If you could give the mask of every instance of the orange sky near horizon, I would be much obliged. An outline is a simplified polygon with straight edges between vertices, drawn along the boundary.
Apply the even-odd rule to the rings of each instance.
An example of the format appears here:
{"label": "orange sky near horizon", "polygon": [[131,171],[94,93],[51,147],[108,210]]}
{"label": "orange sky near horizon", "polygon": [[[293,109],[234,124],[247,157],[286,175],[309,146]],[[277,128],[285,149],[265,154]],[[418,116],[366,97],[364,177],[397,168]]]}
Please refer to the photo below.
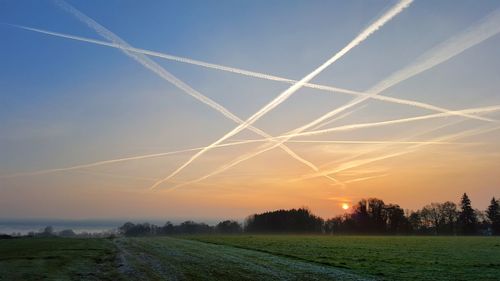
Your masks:
{"label": "orange sky near horizon", "polygon": [[375,197],[413,211],[433,202],[457,201],[464,192],[469,194],[474,208],[484,210],[493,196],[500,198],[500,40],[500,1],[413,1],[409,0],[373,1],[252,1],[244,2],[193,1],[147,3],[73,0],[70,4],[45,2],[3,1],[0,5],[0,24],[0,200],[0,218],[57,218],[192,219],[199,220],[242,219],[251,214],[272,210],[305,207],[325,219],[347,212],[342,204],[354,205],[359,199]]}

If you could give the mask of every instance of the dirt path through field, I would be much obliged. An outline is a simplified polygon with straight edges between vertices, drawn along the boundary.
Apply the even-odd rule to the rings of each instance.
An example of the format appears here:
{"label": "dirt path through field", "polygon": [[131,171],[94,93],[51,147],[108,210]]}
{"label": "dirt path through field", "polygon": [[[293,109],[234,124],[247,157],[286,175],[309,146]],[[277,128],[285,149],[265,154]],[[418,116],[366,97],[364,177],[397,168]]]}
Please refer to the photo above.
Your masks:
{"label": "dirt path through field", "polygon": [[114,243],[119,251],[117,258],[120,272],[128,280],[371,280],[351,273],[344,270],[318,264],[305,262],[255,251],[188,240],[163,237],[161,238],[128,238],[116,239]]}
{"label": "dirt path through field", "polygon": [[139,277],[140,277],[140,275],[131,264],[130,261],[133,258],[129,251],[125,248],[123,239],[116,239],[113,241],[118,250],[117,257],[118,271],[124,276],[129,276],[134,278],[135,279]]}

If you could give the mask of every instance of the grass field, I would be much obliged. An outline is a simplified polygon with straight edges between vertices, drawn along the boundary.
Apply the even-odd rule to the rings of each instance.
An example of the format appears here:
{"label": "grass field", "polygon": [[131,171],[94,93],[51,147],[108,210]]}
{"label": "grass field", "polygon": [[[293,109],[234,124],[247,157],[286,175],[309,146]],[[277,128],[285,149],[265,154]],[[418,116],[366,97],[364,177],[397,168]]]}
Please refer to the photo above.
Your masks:
{"label": "grass field", "polygon": [[0,240],[0,280],[96,280],[116,280],[118,276],[114,262],[116,251],[112,242],[106,239],[51,238],[44,238],[30,239],[18,239]]}
{"label": "grass field", "polygon": [[299,281],[316,280],[372,280],[351,273],[346,270],[274,255],[262,252],[221,245],[200,242],[191,240],[164,237],[160,238],[143,238],[121,239],[116,242],[123,256],[121,257],[122,263],[121,270],[125,275],[134,280],[211,280],[215,281],[232,280],[295,280]]}
{"label": "grass field", "polygon": [[183,239],[167,237],[155,237],[153,238],[83,239],[58,238],[42,239],[20,239],[0,240],[0,280],[142,280],[211,280],[215,281],[234,280],[330,280],[371,280],[345,270],[256,251]]}
{"label": "grass field", "polygon": [[375,276],[385,280],[500,280],[500,237],[436,237],[374,236],[304,236],[282,235],[243,235],[241,236],[194,236],[188,238],[200,241],[268,252],[274,254],[351,270],[356,273],[368,276]]}
{"label": "grass field", "polygon": [[209,235],[201,236],[135,238],[99,239],[57,238],[0,240],[0,280],[280,280],[500,280],[500,237],[405,237],[266,235],[240,235],[231,236]]}

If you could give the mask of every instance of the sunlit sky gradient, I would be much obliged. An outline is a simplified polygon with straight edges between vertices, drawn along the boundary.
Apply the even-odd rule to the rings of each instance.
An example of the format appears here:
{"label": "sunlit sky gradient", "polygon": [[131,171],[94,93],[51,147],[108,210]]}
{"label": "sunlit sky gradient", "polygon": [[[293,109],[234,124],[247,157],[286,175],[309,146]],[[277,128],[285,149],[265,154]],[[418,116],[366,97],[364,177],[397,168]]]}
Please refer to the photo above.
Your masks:
{"label": "sunlit sky gradient", "polygon": [[[310,178],[312,170],[276,148],[213,177],[169,191],[172,186],[201,177],[262,144],[256,143],[217,148],[206,153],[168,182],[151,191],[151,185],[170,174],[193,155],[194,151],[161,157],[109,164],[95,167],[37,175],[9,176],[118,158],[204,147],[234,128],[237,124],[176,88],[116,49],[38,33],[0,23],[0,218],[167,218],[188,217],[200,219],[242,218],[251,213],[274,209],[307,206],[316,214],[327,217],[342,213],[342,203],[353,203],[361,198],[378,197],[408,209],[416,209],[428,203],[458,199],[462,192],[469,193],[474,207],[484,209],[492,196],[500,197],[500,130],[421,146],[408,153],[416,144],[383,142],[415,142],[430,141],[471,130],[497,128],[500,124],[454,116],[298,138],[291,140],[348,141],[344,143],[286,143],[292,150],[325,171],[400,152],[398,156],[379,160],[331,174],[343,184],[337,184],[324,177]],[[76,8],[110,30],[135,47],[299,80],[327,60],[398,1],[279,1],[68,1]],[[443,42],[463,32],[500,8],[499,1],[422,1],[416,1],[318,76],[311,82],[363,92],[393,73],[417,61],[420,56]],[[500,105],[500,38],[498,34],[438,65],[384,91],[380,95],[417,101],[454,110]],[[156,58],[151,59],[201,93],[221,104],[242,119],[246,119],[291,85],[268,81]],[[275,137],[303,125],[352,100],[355,96],[303,88],[253,125]],[[106,41],[93,30],[50,1],[24,1],[0,0],[0,22],[25,26]],[[370,99],[345,111],[348,115],[323,127],[330,128],[344,125],[391,120],[439,113],[410,106]],[[230,140],[262,139],[259,135],[246,130]],[[500,111],[492,111],[479,116],[500,120]]]}

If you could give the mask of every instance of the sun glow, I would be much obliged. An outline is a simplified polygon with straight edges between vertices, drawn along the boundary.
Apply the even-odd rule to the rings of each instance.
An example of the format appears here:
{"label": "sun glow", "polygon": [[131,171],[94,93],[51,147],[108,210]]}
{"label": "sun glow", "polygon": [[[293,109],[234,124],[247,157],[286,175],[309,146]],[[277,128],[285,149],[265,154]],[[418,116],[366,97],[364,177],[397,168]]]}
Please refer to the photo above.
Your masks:
{"label": "sun glow", "polygon": [[342,203],[342,206],[341,206],[343,210],[345,210],[349,209],[349,205],[346,203]]}

